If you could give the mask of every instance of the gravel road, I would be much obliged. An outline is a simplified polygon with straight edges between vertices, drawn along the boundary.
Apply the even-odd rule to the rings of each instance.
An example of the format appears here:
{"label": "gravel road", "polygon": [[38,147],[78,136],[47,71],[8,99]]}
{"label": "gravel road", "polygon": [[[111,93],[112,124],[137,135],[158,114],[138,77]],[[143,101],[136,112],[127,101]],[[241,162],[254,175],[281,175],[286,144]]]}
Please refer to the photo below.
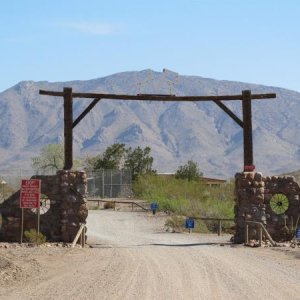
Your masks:
{"label": "gravel road", "polygon": [[[153,216],[149,214],[100,210],[102,211],[89,211],[88,228],[89,243],[93,248],[88,249],[58,250],[54,253],[47,249],[48,256],[40,252],[36,252],[35,259],[40,266],[39,279],[35,281],[30,277],[10,286],[0,287],[0,299],[147,299],[253,299],[300,299],[300,255],[299,250],[275,250],[267,248],[248,248],[241,246],[230,245],[228,235],[219,237],[215,235],[167,233],[163,229],[165,218],[160,216]],[[34,254],[28,253],[28,259]]]}

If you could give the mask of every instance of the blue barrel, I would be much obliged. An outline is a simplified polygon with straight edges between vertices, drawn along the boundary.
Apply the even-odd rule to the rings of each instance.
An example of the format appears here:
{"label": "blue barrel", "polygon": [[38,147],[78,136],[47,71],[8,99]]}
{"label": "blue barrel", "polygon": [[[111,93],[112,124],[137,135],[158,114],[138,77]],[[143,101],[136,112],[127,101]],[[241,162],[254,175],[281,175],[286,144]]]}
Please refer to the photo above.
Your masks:
{"label": "blue barrel", "polygon": [[300,239],[300,228],[299,226],[296,230],[296,238],[299,239]]}

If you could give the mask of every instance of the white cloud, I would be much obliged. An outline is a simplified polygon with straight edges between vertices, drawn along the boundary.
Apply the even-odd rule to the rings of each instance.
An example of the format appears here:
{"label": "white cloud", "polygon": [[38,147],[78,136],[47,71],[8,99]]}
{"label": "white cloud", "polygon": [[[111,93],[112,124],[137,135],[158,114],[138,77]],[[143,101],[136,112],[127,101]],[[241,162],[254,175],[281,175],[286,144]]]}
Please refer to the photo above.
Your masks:
{"label": "white cloud", "polygon": [[118,29],[116,25],[106,23],[96,22],[90,22],[80,21],[78,22],[70,22],[59,24],[62,26],[66,28],[72,29],[85,34],[94,35],[110,35],[116,33]]}

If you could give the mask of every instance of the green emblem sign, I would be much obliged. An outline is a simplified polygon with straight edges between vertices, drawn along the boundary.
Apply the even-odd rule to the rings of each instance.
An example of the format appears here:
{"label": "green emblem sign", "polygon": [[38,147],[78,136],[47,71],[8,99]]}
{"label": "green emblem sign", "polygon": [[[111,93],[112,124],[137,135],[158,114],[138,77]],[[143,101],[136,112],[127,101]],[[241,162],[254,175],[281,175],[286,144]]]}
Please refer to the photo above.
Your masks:
{"label": "green emblem sign", "polygon": [[273,212],[277,214],[282,214],[286,212],[289,206],[289,201],[287,197],[283,194],[274,194],[271,199],[270,202],[270,206]]}

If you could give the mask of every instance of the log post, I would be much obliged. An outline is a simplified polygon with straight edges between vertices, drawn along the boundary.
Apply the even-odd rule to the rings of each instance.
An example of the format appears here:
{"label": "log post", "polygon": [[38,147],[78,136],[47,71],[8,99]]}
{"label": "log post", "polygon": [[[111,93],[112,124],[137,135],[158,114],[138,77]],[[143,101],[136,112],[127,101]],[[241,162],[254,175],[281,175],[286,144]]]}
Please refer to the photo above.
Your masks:
{"label": "log post", "polygon": [[64,92],[64,170],[71,170],[73,165],[73,111],[73,103],[72,88],[70,88],[64,87],[63,94]]}
{"label": "log post", "polygon": [[249,90],[244,90],[242,93],[243,123],[244,125],[243,130],[244,152],[244,171],[253,171],[255,167],[254,168],[253,159],[253,150],[252,129],[252,118],[251,97],[251,91]]}

